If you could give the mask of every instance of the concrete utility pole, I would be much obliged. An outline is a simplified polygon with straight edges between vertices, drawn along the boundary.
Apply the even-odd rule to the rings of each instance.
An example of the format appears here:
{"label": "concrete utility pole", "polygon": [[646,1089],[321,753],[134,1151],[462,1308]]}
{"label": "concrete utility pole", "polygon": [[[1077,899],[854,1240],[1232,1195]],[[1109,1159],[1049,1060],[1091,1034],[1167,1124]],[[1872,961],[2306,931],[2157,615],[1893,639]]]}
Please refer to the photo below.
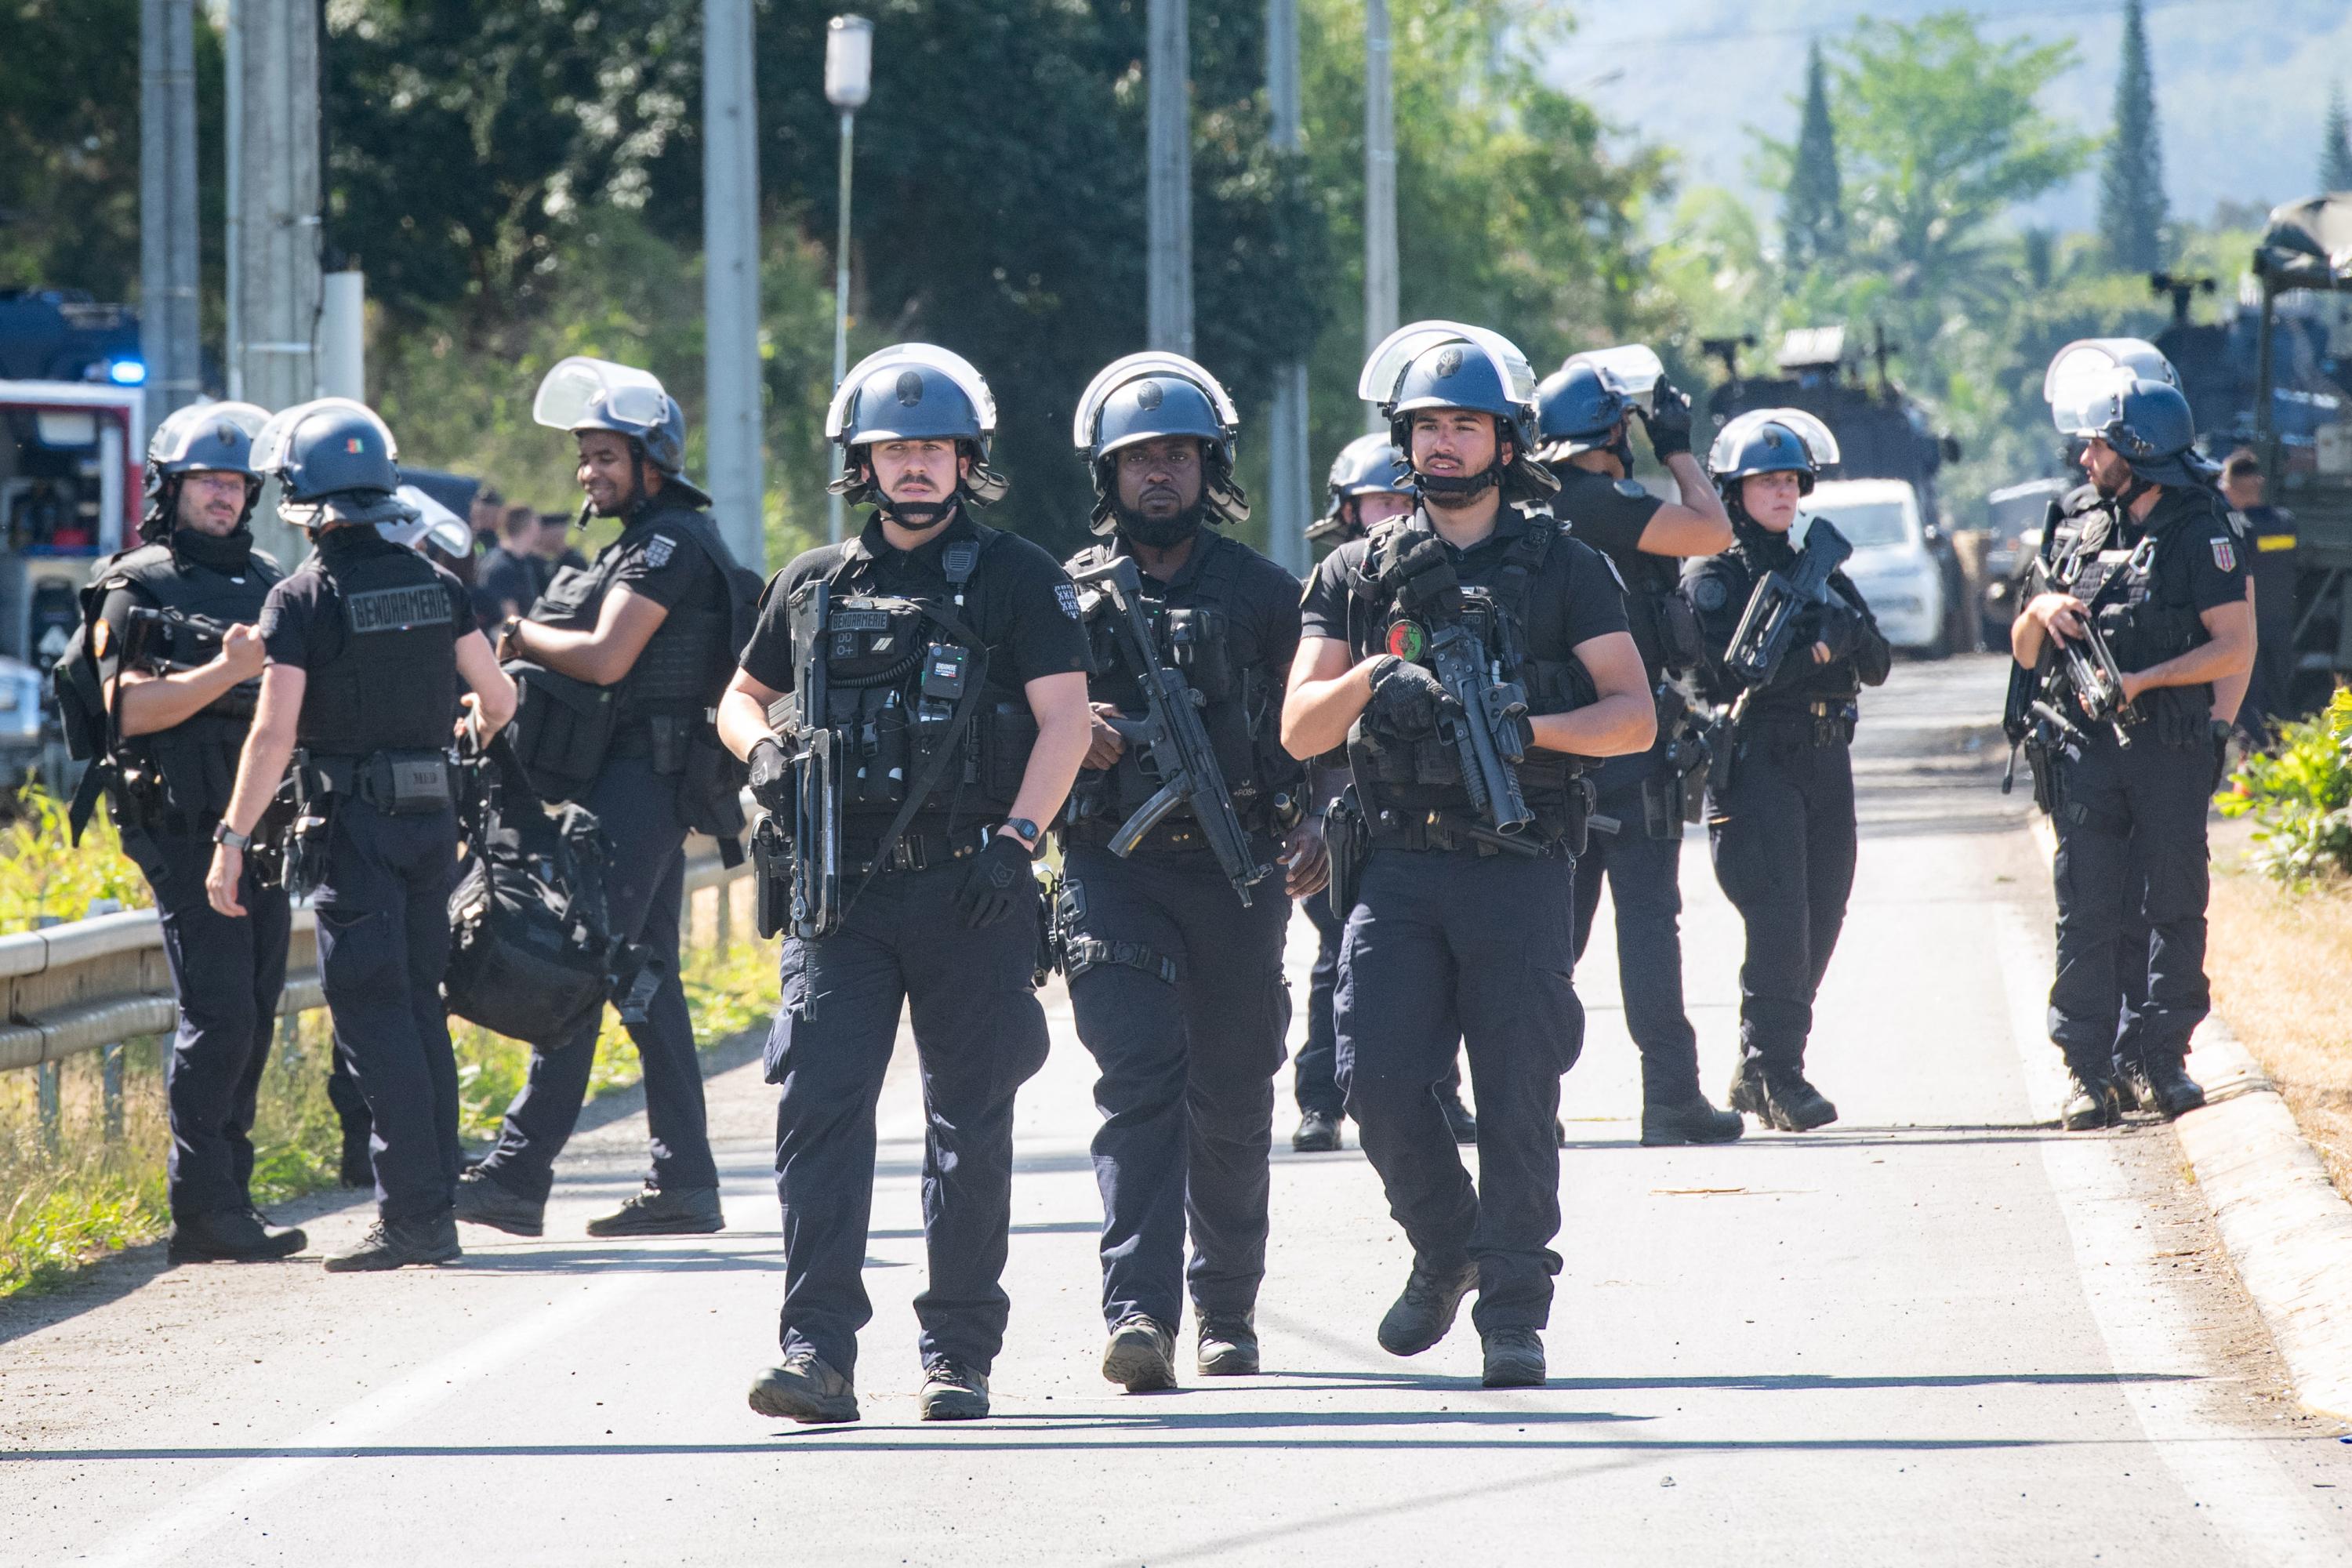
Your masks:
{"label": "concrete utility pole", "polygon": [[[1307,364],[1303,357],[1276,367],[1269,437],[1267,528],[1271,557],[1296,574],[1304,575],[1310,555],[1304,531],[1313,512],[1308,442]],[[1267,0],[1267,73],[1272,144],[1278,153],[1296,153],[1302,144],[1297,0]]]}
{"label": "concrete utility pole", "polygon": [[195,102],[193,30],[194,0],[142,0],[141,15],[141,354],[146,369],[146,424],[151,432],[165,416],[200,396],[198,241]]}
{"label": "concrete utility pole", "polygon": [[[1391,40],[1386,0],[1367,0],[1366,41],[1365,313],[1366,353],[1400,325],[1395,197],[1395,158]],[[1367,429],[1386,428],[1375,408],[1367,405]]]}
{"label": "concrete utility pole", "polygon": [[[236,334],[228,347],[233,395],[276,411],[318,395],[316,330],[323,301],[320,262],[321,174],[320,166],[319,8],[313,0],[236,0],[229,11],[234,209],[232,319]],[[257,542],[290,565],[307,547],[276,515],[268,497],[253,520]]]}
{"label": "concrete utility pole", "polygon": [[704,0],[704,123],[707,428],[707,479],[719,527],[739,563],[754,572],[765,569],[761,361],[760,357],[760,237],[751,0]]}
{"label": "concrete utility pole", "polygon": [[1194,350],[1190,164],[1188,0],[1149,0],[1148,21],[1148,289],[1147,332],[1150,347],[1191,355]]}

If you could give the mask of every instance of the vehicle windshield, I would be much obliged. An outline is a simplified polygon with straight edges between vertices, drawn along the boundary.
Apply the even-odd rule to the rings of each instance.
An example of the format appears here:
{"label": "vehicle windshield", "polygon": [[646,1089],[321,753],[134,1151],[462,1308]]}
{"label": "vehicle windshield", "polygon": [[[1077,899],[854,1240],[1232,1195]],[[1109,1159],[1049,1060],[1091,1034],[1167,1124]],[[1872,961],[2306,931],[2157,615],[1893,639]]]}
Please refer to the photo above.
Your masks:
{"label": "vehicle windshield", "polygon": [[1842,534],[1856,550],[1912,543],[1916,537],[1907,518],[1908,510],[1899,500],[1865,502],[1843,501],[1822,508],[1821,515],[1829,516]]}

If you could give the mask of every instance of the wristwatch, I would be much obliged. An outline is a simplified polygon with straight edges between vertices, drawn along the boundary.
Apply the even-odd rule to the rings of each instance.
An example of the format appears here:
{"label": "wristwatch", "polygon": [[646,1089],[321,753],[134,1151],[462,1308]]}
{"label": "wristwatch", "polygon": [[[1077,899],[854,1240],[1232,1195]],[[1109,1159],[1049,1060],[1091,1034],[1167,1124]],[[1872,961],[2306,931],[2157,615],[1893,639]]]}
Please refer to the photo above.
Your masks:
{"label": "wristwatch", "polygon": [[1007,820],[999,830],[1028,842],[1033,857],[1042,847],[1042,833],[1035,822],[1022,818],[1013,818]]}
{"label": "wristwatch", "polygon": [[213,836],[214,841],[220,846],[241,852],[249,848],[253,842],[253,835],[236,832],[225,818],[216,824]]}

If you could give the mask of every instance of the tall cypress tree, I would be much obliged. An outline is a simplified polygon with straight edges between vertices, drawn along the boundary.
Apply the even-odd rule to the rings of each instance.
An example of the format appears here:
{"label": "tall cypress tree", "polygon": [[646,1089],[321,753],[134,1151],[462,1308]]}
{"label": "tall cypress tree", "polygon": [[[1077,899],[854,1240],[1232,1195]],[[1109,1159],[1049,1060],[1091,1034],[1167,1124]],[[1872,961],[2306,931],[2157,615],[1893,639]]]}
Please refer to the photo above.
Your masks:
{"label": "tall cypress tree", "polygon": [[2352,117],[2347,117],[2346,100],[2340,85],[2332,89],[2327,115],[2325,122],[2319,172],[2321,189],[2326,192],[2352,192]]}
{"label": "tall cypress tree", "polygon": [[2125,270],[2149,270],[2163,265],[2162,230],[2166,215],[2161,157],[2141,0],[2126,0],[2121,60],[2115,101],[2115,130],[2102,179],[2099,229],[2113,265]]}
{"label": "tall cypress tree", "polygon": [[1835,257],[1843,251],[1844,233],[1842,185],[1822,54],[1817,40],[1810,51],[1805,100],[1784,205],[1785,251],[1789,266],[1799,269]]}

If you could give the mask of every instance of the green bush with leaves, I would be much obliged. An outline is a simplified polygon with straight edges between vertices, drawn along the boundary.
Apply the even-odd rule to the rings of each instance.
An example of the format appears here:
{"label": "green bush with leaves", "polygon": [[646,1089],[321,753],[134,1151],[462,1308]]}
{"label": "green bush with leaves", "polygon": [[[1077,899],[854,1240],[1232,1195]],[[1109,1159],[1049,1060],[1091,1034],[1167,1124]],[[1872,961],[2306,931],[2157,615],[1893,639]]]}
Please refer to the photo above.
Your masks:
{"label": "green bush with leaves", "polygon": [[2252,818],[2256,825],[2251,862],[2260,870],[2292,886],[2352,875],[2352,690],[2338,689],[2326,710],[2310,721],[2284,725],[2275,752],[2251,755],[2233,774],[2217,801],[2224,816]]}
{"label": "green bush with leaves", "polygon": [[103,810],[95,815],[77,848],[69,840],[67,803],[29,781],[16,792],[16,817],[0,835],[0,935],[30,931],[47,923],[84,919],[93,903],[110,900],[121,908],[148,907],[152,900],[146,880],[123,851],[117,830]]}

